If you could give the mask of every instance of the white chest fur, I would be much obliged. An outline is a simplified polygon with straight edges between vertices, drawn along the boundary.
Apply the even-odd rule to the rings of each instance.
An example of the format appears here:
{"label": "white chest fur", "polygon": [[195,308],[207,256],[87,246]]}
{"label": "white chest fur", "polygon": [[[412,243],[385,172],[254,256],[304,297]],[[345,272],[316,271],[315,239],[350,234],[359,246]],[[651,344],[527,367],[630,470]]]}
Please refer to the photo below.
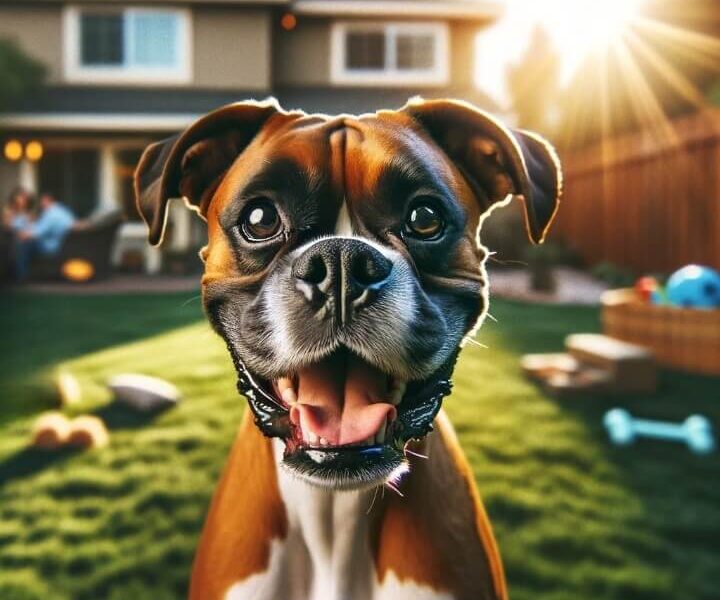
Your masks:
{"label": "white chest fur", "polygon": [[369,529],[375,516],[372,509],[375,490],[334,492],[314,487],[292,476],[281,467],[282,443],[275,440],[274,446],[280,490],[288,515],[288,535],[286,540],[273,542],[269,570],[232,585],[226,596],[229,600],[452,600],[449,596],[412,582],[401,581],[391,572],[381,584],[377,579],[370,546]]}

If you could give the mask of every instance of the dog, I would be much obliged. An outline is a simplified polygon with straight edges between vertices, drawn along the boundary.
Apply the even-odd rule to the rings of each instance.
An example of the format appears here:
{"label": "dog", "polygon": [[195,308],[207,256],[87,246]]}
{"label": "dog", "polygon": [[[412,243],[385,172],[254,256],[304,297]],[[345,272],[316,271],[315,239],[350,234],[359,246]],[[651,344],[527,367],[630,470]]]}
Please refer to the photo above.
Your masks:
{"label": "dog", "polygon": [[413,99],[402,108],[355,116],[284,111],[275,101],[232,103],[201,118],[179,135],[147,147],[134,174],[137,206],[149,229],[149,243],[161,243],[169,198],[181,198],[207,222],[208,244],[201,251],[203,305],[212,325],[226,343],[238,375],[238,389],[250,404],[211,504],[193,566],[190,587],[191,599],[434,600],[507,599],[502,562],[470,469],[441,405],[463,340],[481,324],[487,309],[486,249],[479,243],[478,229],[492,207],[516,194],[524,200],[527,232],[533,241],[541,242],[557,210],[561,188],[561,170],[553,147],[534,133],[510,130],[487,114],[461,101]]}

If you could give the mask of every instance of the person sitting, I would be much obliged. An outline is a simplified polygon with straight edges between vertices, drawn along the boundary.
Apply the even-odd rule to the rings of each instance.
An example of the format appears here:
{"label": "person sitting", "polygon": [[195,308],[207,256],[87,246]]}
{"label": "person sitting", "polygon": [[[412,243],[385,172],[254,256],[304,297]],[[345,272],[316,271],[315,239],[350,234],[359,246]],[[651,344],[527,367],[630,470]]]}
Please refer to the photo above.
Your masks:
{"label": "person sitting", "polygon": [[16,232],[15,265],[17,278],[21,280],[27,277],[33,256],[38,255],[51,256],[57,254],[61,249],[63,240],[73,227],[76,221],[73,213],[50,193],[43,193],[40,197],[39,203],[41,212],[36,221],[29,224]]}
{"label": "person sitting", "polygon": [[3,210],[2,218],[4,227],[13,232],[17,232],[27,228],[31,223],[33,219],[33,197],[25,188],[17,187],[10,195],[7,203]]}

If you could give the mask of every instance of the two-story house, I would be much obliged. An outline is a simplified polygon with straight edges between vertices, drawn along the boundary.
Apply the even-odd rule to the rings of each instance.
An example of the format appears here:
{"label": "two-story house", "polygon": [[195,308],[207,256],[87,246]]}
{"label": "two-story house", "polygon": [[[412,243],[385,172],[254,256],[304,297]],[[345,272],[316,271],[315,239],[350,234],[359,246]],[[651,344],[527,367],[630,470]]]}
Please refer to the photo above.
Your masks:
{"label": "two-story house", "polygon": [[[411,95],[458,97],[492,109],[492,103],[477,89],[474,79],[475,39],[479,31],[500,16],[500,4],[483,0],[184,0],[157,0],[135,3],[117,0],[76,1],[68,0],[0,0],[0,37],[15,39],[26,53],[46,64],[49,74],[46,87],[0,117],[0,144],[7,150],[0,160],[0,195],[19,184],[36,191],[51,190],[80,216],[132,205],[131,174],[145,144],[177,131],[205,112],[231,101],[275,95],[283,106],[311,111],[354,113],[401,106]],[[172,242],[180,247],[188,244],[189,227],[177,225]]]}

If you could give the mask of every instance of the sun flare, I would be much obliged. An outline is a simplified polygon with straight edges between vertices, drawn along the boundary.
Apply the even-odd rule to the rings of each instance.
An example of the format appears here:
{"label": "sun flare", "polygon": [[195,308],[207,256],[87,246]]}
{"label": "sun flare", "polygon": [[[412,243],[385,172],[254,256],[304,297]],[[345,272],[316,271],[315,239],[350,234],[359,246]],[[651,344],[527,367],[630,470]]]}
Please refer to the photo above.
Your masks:
{"label": "sun flare", "polygon": [[605,53],[621,40],[640,15],[645,0],[509,0],[508,10],[525,13],[523,18],[528,19],[546,30],[563,59],[562,70],[564,79],[570,77],[576,70],[581,62],[591,53]]}

